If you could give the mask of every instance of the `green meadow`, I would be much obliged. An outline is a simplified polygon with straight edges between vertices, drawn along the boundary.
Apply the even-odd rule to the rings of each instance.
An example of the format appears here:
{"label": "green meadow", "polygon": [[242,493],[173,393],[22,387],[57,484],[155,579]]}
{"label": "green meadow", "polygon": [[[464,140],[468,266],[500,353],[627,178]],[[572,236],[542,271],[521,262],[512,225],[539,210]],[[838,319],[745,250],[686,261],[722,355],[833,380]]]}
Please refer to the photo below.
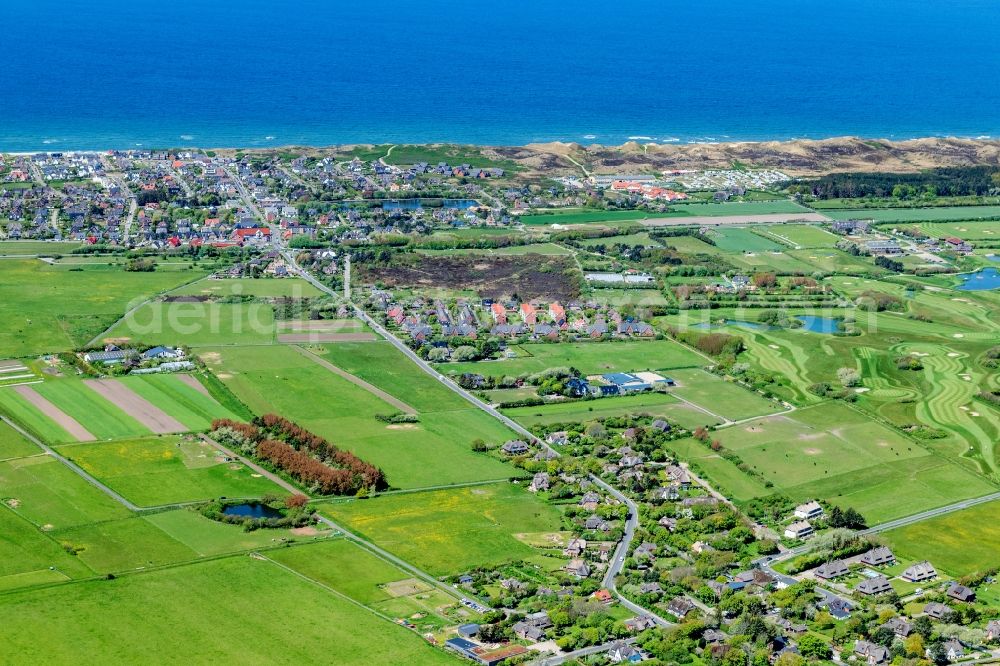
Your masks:
{"label": "green meadow", "polygon": [[312,350],[336,366],[374,385],[415,408],[422,413],[426,412],[449,411],[470,408],[468,402],[441,384],[438,380],[419,368],[387,341],[372,342],[354,342],[326,344]]}
{"label": "green meadow", "polygon": [[[92,581],[0,596],[0,611],[6,619],[0,626],[0,635],[6,658],[23,663],[78,664],[81,654],[112,655],[123,663],[191,664],[203,661],[207,654],[215,660],[251,663],[312,663],[334,659],[341,664],[404,663],[419,665],[452,664],[455,659],[429,645],[422,638],[273,563],[242,556],[104,581]],[[266,600],[267,613],[248,613],[248,600]],[[233,640],[242,636],[253,640]]]}
{"label": "green meadow", "polygon": [[57,460],[49,456],[38,456],[0,463],[0,488],[5,502],[20,515],[37,526],[52,529],[76,526],[128,517],[128,510],[91,485]]}
{"label": "green meadow", "polygon": [[308,298],[320,297],[322,293],[310,283],[300,278],[237,278],[235,279],[206,279],[185,286],[172,293],[176,295],[188,295],[222,297],[237,295],[265,298],[281,297]]}
{"label": "green meadow", "polygon": [[273,307],[268,303],[254,301],[243,303],[194,302],[174,302],[154,301],[144,305],[126,316],[108,333],[107,337],[125,339],[135,343],[195,346],[250,344],[264,345],[275,343],[275,324]]}
{"label": "green meadow", "polygon": [[59,452],[81,466],[84,470],[139,506],[155,506],[169,503],[211,499],[221,497],[259,497],[268,493],[282,495],[287,494],[270,481],[256,474],[240,463],[226,462],[214,447],[194,437],[166,436],[134,440],[121,440],[109,442],[73,444],[59,447]]}
{"label": "green meadow", "polygon": [[730,252],[760,252],[779,251],[785,249],[785,246],[755,233],[749,228],[732,226],[731,227],[712,228],[707,235],[712,239],[719,250]]}
{"label": "green meadow", "polygon": [[967,220],[987,219],[1000,217],[1000,206],[957,206],[955,207],[905,208],[822,210],[823,215],[839,220],[856,219],[873,220],[880,222],[901,222]]}
{"label": "green meadow", "polygon": [[[711,436],[737,455],[756,475],[729,487],[726,483],[740,473],[732,463],[713,453],[708,447],[691,442],[686,451],[713,480],[740,501],[780,491],[796,501],[818,498],[843,507],[851,506],[862,512],[871,525],[995,491],[994,484],[934,454],[909,439],[844,405],[830,403],[796,411],[791,414],[758,419],[716,431]],[[772,490],[763,487],[765,481],[774,485]],[[725,467],[731,468],[722,474],[719,470]]]}
{"label": "green meadow", "polygon": [[928,560],[938,569],[956,577],[1000,566],[1000,528],[997,524],[996,517],[1000,504],[994,501],[933,518],[885,532],[883,536],[899,557],[916,560]]}
{"label": "green meadow", "polygon": [[506,482],[473,487],[381,496],[370,500],[339,502],[320,505],[320,511],[367,539],[437,576],[460,573],[470,568],[532,557],[537,551],[517,538],[517,535],[559,531],[561,511],[518,486]]}
{"label": "green meadow", "polygon": [[84,344],[118,319],[130,306],[205,275],[200,269],[167,272],[131,273],[120,270],[105,270],[98,266],[81,266],[71,269],[50,265],[34,259],[6,259],[0,262],[0,318],[5,322],[0,328],[0,349],[6,358],[66,350]]}
{"label": "green meadow", "polygon": [[669,389],[674,394],[699,406],[730,420],[739,420],[776,413],[784,409],[781,405],[769,400],[754,392],[698,368],[671,370],[671,376],[677,383],[677,387]]}
{"label": "green meadow", "polygon": [[719,424],[721,420],[703,411],[682,402],[668,393],[644,393],[634,395],[610,397],[591,400],[555,403],[545,405],[515,408],[503,410],[504,414],[526,426],[579,422],[584,423],[616,416],[630,415],[647,415],[666,419],[688,429]]}
{"label": "green meadow", "polygon": [[42,454],[42,450],[32,442],[24,437],[7,423],[0,421],[0,461],[8,459],[25,457]]}
{"label": "green meadow", "polygon": [[[494,419],[471,407],[449,411],[421,413],[418,423],[388,424],[375,417],[397,413],[397,409],[380,398],[353,384],[288,346],[268,347],[221,347],[201,350],[201,355],[214,373],[255,413],[279,413],[383,469],[391,485],[398,488],[411,488],[472,481],[506,478],[512,474],[511,468],[496,460],[471,450],[472,441],[479,438],[489,442],[502,442],[513,437],[512,433]],[[384,359],[374,364],[375,373],[384,378]]]}
{"label": "green meadow", "polygon": [[529,374],[557,367],[575,367],[585,375],[648,370],[669,370],[688,367],[700,367],[709,363],[707,359],[671,340],[658,340],[564,343],[554,344],[541,343],[521,345],[511,347],[519,356],[496,361],[461,363],[448,363],[437,366],[444,374],[459,374],[469,372],[492,376]]}
{"label": "green meadow", "polygon": [[760,225],[751,228],[756,233],[765,237],[793,247],[808,248],[825,248],[832,247],[838,242],[839,237],[818,225],[790,224],[782,224],[780,225]]}

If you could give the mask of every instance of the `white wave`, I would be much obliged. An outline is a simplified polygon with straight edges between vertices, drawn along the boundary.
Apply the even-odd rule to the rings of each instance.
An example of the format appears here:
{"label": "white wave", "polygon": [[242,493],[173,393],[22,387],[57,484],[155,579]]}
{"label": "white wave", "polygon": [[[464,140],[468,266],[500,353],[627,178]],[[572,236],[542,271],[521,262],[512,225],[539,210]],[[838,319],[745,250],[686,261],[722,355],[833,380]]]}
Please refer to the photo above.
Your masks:
{"label": "white wave", "polygon": [[276,137],[272,135],[269,135],[265,137],[265,140],[269,140],[268,141],[276,139]]}
{"label": "white wave", "polygon": [[591,134],[587,134],[582,137],[585,139],[596,139],[597,137],[597,135]]}
{"label": "white wave", "polygon": [[195,138],[194,137],[193,135],[186,134],[182,134],[179,138],[185,141],[191,141]]}
{"label": "white wave", "polygon": [[630,140],[640,140],[651,141],[655,139],[655,137],[646,136],[642,135],[638,135],[636,136],[632,136],[626,137]]}

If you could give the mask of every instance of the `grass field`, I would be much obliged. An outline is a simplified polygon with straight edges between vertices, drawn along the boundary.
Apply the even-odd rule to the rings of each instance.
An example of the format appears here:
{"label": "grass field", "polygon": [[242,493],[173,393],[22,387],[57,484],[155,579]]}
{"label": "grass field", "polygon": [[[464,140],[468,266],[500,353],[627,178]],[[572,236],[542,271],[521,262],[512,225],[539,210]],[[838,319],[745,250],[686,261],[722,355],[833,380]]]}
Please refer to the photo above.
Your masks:
{"label": "grass field", "polygon": [[778,251],[769,251],[765,252],[755,251],[741,254],[731,253],[725,256],[728,261],[748,272],[775,272],[779,274],[810,274],[816,271],[814,266],[799,259],[788,252]]}
{"label": "grass field", "polygon": [[587,297],[598,303],[620,308],[630,304],[638,307],[645,307],[667,305],[668,301],[661,291],[654,289],[629,289],[599,288],[592,286]]}
{"label": "grass field", "polygon": [[1000,206],[959,206],[955,207],[919,208],[865,209],[822,210],[823,214],[837,220],[856,219],[870,219],[880,222],[898,222],[947,220],[971,220],[1000,217]]}
{"label": "grass field", "polygon": [[665,238],[663,242],[666,246],[674,248],[681,252],[696,254],[720,254],[722,251],[718,248],[698,238],[691,236],[677,236]]}
{"label": "grass field", "polygon": [[232,304],[209,302],[172,302],[155,301],[144,305],[121,320],[108,334],[108,338],[124,338],[136,343],[198,346],[248,344],[273,344],[275,337],[274,311],[270,304],[258,302]]}
{"label": "grass field", "polygon": [[439,381],[420,369],[387,341],[374,342],[329,344],[313,349],[316,353],[340,368],[378,387],[422,412],[452,411],[458,409],[468,409],[469,403],[453,392],[443,387]]}
{"label": "grass field", "polygon": [[[381,559],[347,539],[334,539],[319,543],[272,551],[269,555],[272,559],[290,567],[314,580],[330,586],[356,600],[397,619],[416,623],[420,632],[439,630],[444,624],[455,624],[448,616],[465,622],[474,621],[477,615],[461,606],[446,615],[442,613],[441,607],[453,608],[457,605],[455,599],[421,581],[413,579],[412,575]],[[405,593],[400,589],[406,587],[413,593]],[[418,613],[427,617],[414,618]]]}
{"label": "grass field", "polygon": [[4,422],[0,422],[0,461],[8,459],[37,455],[42,453],[41,449]]}
{"label": "grass field", "polygon": [[93,571],[71,555],[54,539],[4,505],[0,505],[0,591],[43,582],[59,582],[74,578],[93,576]]}
{"label": "grass field", "polygon": [[80,267],[76,270],[50,266],[37,260],[6,259],[0,262],[0,317],[5,323],[0,329],[0,349],[6,358],[66,350],[84,343],[117,320],[128,308],[130,303],[140,301],[204,275],[200,270],[142,273],[103,270],[98,267]]}
{"label": "grass field", "polygon": [[972,241],[985,240],[1000,240],[1000,221],[994,221],[972,222],[966,221],[964,222],[928,222],[916,225],[907,225],[911,228],[915,228],[933,238],[941,238],[953,236]]}
{"label": "grass field", "polygon": [[50,255],[68,253],[81,246],[78,242],[29,241],[0,241],[0,255],[14,256],[25,255]]}
{"label": "grass field", "polygon": [[717,431],[713,436],[742,459],[744,463],[774,485],[774,489],[764,489],[761,482],[753,478],[738,483],[738,488],[728,488],[725,481],[739,473],[734,466],[695,442],[687,445],[696,463],[737,499],[744,500],[778,491],[797,501],[819,498],[843,507],[856,507],[872,525],[967,498],[985,495],[996,490],[993,485],[938,456],[848,407],[834,403],[799,410],[791,415],[771,417]]}
{"label": "grass field", "polygon": [[530,344],[513,347],[519,356],[515,358],[484,362],[442,364],[437,366],[444,374],[457,374],[468,372],[490,375],[516,375],[533,373],[556,367],[574,367],[586,375],[621,371],[625,372],[692,367],[700,367],[710,362],[672,340],[650,340],[643,341],[561,343],[557,344]]}
{"label": "grass field", "polygon": [[886,532],[882,536],[887,540],[898,557],[919,560],[927,559],[938,569],[956,577],[1000,566],[1000,527],[995,519],[1000,507],[1000,502],[989,502]]}
{"label": "grass field", "polygon": [[168,436],[164,437],[97,443],[73,444],[59,447],[59,452],[77,463],[85,470],[139,506],[155,506],[168,503],[211,499],[221,497],[259,497],[268,493],[280,495],[287,494],[268,480],[256,475],[242,464],[225,462],[213,447],[197,439],[189,437]]}
{"label": "grass field", "polygon": [[[455,663],[453,658],[429,646],[423,639],[274,564],[240,557],[124,577],[111,581],[95,581],[0,596],[0,611],[5,617],[0,633],[6,659],[20,663],[78,664],[81,654],[110,655],[122,663],[189,664],[203,662],[208,654],[212,660],[287,664],[329,661],[332,655],[341,664],[402,663],[422,665]],[[267,612],[247,612],[256,606]]]}
{"label": "grass field", "polygon": [[761,225],[753,227],[754,232],[770,239],[798,248],[833,247],[839,239],[836,235],[817,225],[781,224],[783,225]]}
{"label": "grass field", "polygon": [[390,425],[376,419],[376,415],[396,413],[397,409],[289,347],[226,347],[202,350],[202,357],[223,382],[256,413],[279,413],[382,468],[393,487],[410,488],[508,477],[512,471],[504,464],[471,450],[471,442],[477,438],[495,442],[510,439],[513,435],[498,422],[474,408],[420,414],[420,423]]}
{"label": "grass field", "polygon": [[565,209],[547,214],[533,214],[520,216],[518,220],[527,226],[540,225],[549,225],[553,224],[566,225],[608,222],[617,222],[644,219],[658,216],[647,211],[636,211],[632,210],[620,211],[602,211],[579,209]]}
{"label": "grass field", "polygon": [[319,296],[323,293],[307,281],[297,278],[263,278],[259,279],[246,278],[242,279],[225,279],[219,280],[207,279],[196,282],[177,290],[174,294],[179,295],[196,295],[219,296],[244,295],[259,297],[278,297],[311,298]]}
{"label": "grass field", "polygon": [[759,235],[745,227],[725,227],[716,229],[712,229],[707,233],[714,242],[717,249],[730,252],[757,252],[780,251],[786,248],[782,245]]}
{"label": "grass field", "polygon": [[101,522],[54,530],[51,535],[60,542],[75,550],[78,559],[99,574],[116,573],[194,560],[198,554],[141,517],[132,517],[119,520]]}
{"label": "grass field", "polygon": [[542,501],[521,487],[506,483],[474,487],[385,496],[366,501],[354,501],[321,505],[320,511],[380,546],[438,576],[458,573],[473,567],[532,557],[536,551],[516,538],[517,534],[559,531],[559,509]]}
{"label": "grass field", "polygon": [[329,537],[330,530],[324,530],[311,537],[297,535],[290,529],[262,529],[249,532],[243,530],[242,526],[223,523],[206,518],[192,508],[182,508],[173,510],[149,513],[142,518],[153,525],[173,539],[188,547],[199,557],[207,557],[244,551],[278,545],[287,542],[304,542],[313,539],[321,540]]}
{"label": "grass field", "polygon": [[47,456],[38,456],[0,463],[0,492],[4,501],[15,508],[17,513],[36,525],[50,529],[68,527],[127,517],[129,513],[125,508],[79,477],[54,458]]}
{"label": "grass field", "polygon": [[737,420],[771,414],[783,410],[782,406],[734,383],[723,380],[718,377],[698,368],[671,370],[671,377],[677,382],[677,386],[671,392],[712,412],[731,420]]}
{"label": "grass field", "polygon": [[651,416],[665,418],[689,429],[718,424],[720,420],[684,403],[667,393],[647,393],[628,396],[611,397],[594,400],[551,404],[542,406],[522,407],[504,410],[504,414],[528,427],[539,424],[548,424],[568,422],[586,422],[616,416],[631,414],[647,414]]}
{"label": "grass field", "polygon": [[877,275],[884,273],[883,269],[877,267],[866,258],[853,256],[843,251],[832,248],[821,248],[789,250],[786,254],[799,260],[811,266],[816,270],[828,273],[841,273],[850,275],[867,274]]}

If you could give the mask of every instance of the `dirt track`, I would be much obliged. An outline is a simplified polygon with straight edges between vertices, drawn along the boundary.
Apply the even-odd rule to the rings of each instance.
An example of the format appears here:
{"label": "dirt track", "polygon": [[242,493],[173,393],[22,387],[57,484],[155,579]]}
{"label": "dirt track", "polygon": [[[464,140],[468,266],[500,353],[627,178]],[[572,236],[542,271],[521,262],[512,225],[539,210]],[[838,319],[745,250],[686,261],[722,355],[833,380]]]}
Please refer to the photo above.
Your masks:
{"label": "dirt track", "polygon": [[188,431],[187,427],[148,401],[132,391],[119,381],[112,379],[99,379],[97,380],[84,380],[85,384],[100,395],[114,404],[155,433],[162,434]]}
{"label": "dirt track", "polygon": [[79,441],[87,441],[96,440],[95,436],[88,431],[78,422],[46,399],[29,386],[17,386],[13,389],[50,419],[55,422],[72,436]]}

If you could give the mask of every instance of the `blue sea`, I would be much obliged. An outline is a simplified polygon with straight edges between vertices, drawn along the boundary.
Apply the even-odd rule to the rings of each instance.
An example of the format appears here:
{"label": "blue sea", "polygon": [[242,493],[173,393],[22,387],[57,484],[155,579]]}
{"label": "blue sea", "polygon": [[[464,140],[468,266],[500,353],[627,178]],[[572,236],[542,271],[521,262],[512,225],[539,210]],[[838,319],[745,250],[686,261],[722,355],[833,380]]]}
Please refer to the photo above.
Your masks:
{"label": "blue sea", "polygon": [[617,144],[628,140],[678,142],[810,138],[850,135],[893,138],[946,135],[1000,137],[1000,46],[1000,3],[993,0],[839,0],[833,3],[790,0],[653,2],[603,1],[472,2],[456,0],[333,2],[326,0],[217,2],[186,0],[32,0],[1,3],[0,151],[186,146],[253,146],[363,142],[460,142],[508,144],[555,140]]}

